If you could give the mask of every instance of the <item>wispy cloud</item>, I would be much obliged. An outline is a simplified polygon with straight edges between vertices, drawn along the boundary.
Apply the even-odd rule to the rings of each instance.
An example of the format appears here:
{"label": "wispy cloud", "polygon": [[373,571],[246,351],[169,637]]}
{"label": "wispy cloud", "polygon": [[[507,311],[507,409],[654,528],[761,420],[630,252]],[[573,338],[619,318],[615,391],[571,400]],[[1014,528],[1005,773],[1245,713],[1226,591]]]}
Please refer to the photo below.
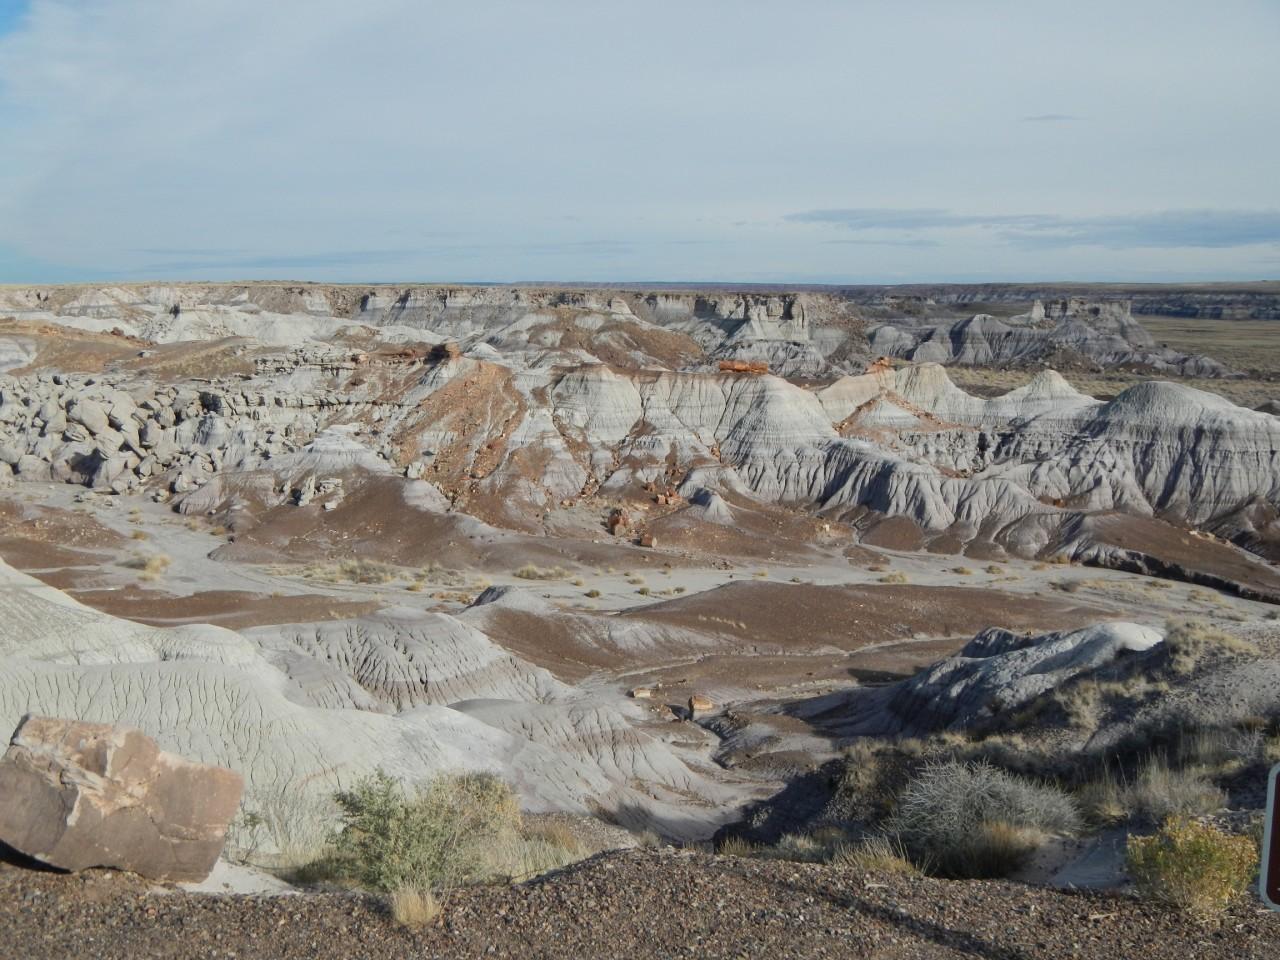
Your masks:
{"label": "wispy cloud", "polygon": [[846,238],[821,241],[823,245],[851,245],[931,248],[942,246],[941,241],[924,237],[913,236],[904,238]]}
{"label": "wispy cloud", "polygon": [[1027,247],[1066,247],[1091,246],[1115,249],[1150,248],[1225,248],[1280,243],[1280,210],[1175,210],[1103,216],[1073,217],[1054,214],[962,214],[943,209],[854,208],[809,210],[792,214],[785,218],[794,222],[831,224],[856,232],[884,231],[910,234],[971,228],[991,232],[1006,243]]}

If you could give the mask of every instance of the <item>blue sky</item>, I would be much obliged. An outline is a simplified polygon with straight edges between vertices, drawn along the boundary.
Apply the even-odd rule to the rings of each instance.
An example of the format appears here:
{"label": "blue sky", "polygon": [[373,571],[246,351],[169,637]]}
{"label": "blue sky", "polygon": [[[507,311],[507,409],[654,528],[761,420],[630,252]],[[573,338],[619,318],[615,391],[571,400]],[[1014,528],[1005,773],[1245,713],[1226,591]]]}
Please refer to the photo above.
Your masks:
{"label": "blue sky", "polygon": [[28,6],[27,0],[0,0],[0,34],[4,34],[15,28]]}
{"label": "blue sky", "polygon": [[1084,0],[1071,4],[1041,0],[789,0],[652,0],[644,5],[600,0],[472,0],[466,4],[404,0],[201,0],[0,0],[0,283],[114,279],[300,279],[370,281],[601,281],[884,282],[1082,279],[1141,281],[1280,277],[1280,57],[1280,5],[1272,0]]}

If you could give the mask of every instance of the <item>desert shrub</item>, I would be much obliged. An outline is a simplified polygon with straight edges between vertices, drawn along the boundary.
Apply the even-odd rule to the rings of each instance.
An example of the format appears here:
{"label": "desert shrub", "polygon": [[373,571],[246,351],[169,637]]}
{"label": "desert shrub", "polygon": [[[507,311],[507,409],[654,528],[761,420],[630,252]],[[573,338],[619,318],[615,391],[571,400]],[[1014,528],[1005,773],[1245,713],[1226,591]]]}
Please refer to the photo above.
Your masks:
{"label": "desert shrub", "polygon": [[531,563],[523,566],[513,572],[513,576],[521,579],[536,580],[559,580],[568,578],[570,575],[569,571],[559,566],[548,568],[541,568]]}
{"label": "desert shrub", "polygon": [[1058,789],[1015,776],[984,762],[928,762],[905,787],[889,825],[915,859],[930,861],[933,870],[944,876],[996,876],[1016,868],[1039,843],[1043,834],[1076,832],[1081,826],[1080,816],[1072,799]]}
{"label": "desert shrub", "polygon": [[1259,652],[1253,645],[1198,620],[1171,621],[1167,624],[1164,645],[1172,672],[1185,675],[1193,672],[1205,658],[1227,655],[1236,655]]}
{"label": "desert shrub", "polygon": [[418,930],[435,920],[441,914],[441,907],[430,888],[405,884],[395,889],[389,897],[389,909],[396,922],[410,930]]}
{"label": "desert shrub", "polygon": [[585,592],[585,596],[593,599],[601,597],[601,591],[593,588]]}
{"label": "desert shrub", "polygon": [[651,589],[647,586],[642,586],[636,590],[636,593],[640,595],[647,596],[651,593]]}
{"label": "desert shrub", "polygon": [[963,576],[968,576],[974,573],[973,569],[965,566],[958,566],[950,569],[952,573]]}
{"label": "desert shrub", "polygon": [[128,568],[140,571],[140,579],[147,580],[154,580],[161,576],[171,565],[171,558],[163,554],[153,554],[151,555],[137,555],[125,561],[123,565]]}
{"label": "desert shrub", "polygon": [[1202,919],[1220,914],[1234,897],[1245,890],[1252,877],[1258,861],[1257,846],[1250,837],[1230,835],[1212,826],[1176,817],[1168,820],[1156,835],[1130,838],[1127,847],[1127,868],[1141,894]]}
{"label": "desert shrub", "polygon": [[890,573],[878,578],[878,582],[888,584],[904,584],[908,582],[908,576],[904,573],[899,571]]}
{"label": "desert shrub", "polygon": [[514,791],[500,780],[488,774],[458,774],[439,777],[407,793],[396,780],[380,770],[335,796],[344,826],[332,839],[334,853],[350,878],[363,887],[388,893],[405,886],[445,888],[481,879],[494,873],[493,850],[518,835],[522,821]]}
{"label": "desert shrub", "polygon": [[144,530],[132,530],[130,536],[132,540],[146,540],[150,537]]}
{"label": "desert shrub", "polygon": [[990,575],[998,575],[1003,573],[1003,568],[996,564],[989,564],[984,569],[985,572]]}

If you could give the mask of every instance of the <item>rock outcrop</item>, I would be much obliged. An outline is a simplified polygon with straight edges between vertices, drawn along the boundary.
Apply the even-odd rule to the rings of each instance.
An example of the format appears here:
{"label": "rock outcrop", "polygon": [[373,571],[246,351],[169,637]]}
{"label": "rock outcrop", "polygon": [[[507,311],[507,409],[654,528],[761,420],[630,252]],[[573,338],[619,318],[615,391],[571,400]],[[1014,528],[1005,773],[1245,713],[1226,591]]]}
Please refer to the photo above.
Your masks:
{"label": "rock outcrop", "polygon": [[1129,301],[1090,302],[1076,297],[1042,305],[1038,300],[1030,313],[1006,319],[981,314],[958,320],[908,322],[890,321],[868,329],[869,344],[875,352],[916,361],[976,365],[1031,363],[1064,354],[1101,367],[1138,366],[1161,372],[1200,377],[1220,377],[1232,373],[1223,364],[1205,357],[1186,354],[1159,345],[1132,316]]}
{"label": "rock outcrop", "polygon": [[1079,675],[1096,670],[1124,655],[1141,653],[1163,642],[1162,632],[1134,623],[1110,622],[1074,630],[1031,636],[993,627],[978,634],[959,651],[906,680],[880,688],[848,691],[794,705],[789,712],[805,718],[821,718],[825,727],[847,736],[920,736],[944,730],[966,730],[1021,707]]}
{"label": "rock outcrop", "polygon": [[154,741],[138,729],[29,715],[21,722],[0,764],[0,841],[37,860],[67,871],[110,866],[157,880],[200,881],[207,877],[221,853],[228,825],[237,811],[243,787],[242,777],[232,770],[195,763],[162,751]]}

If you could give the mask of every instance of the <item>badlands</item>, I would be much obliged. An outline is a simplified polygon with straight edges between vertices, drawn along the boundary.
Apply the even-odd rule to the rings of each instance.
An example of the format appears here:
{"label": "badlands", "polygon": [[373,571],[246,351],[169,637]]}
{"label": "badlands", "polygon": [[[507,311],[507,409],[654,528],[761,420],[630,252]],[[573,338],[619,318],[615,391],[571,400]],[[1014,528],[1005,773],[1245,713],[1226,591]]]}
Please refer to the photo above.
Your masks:
{"label": "badlands", "polygon": [[[793,290],[341,286],[253,283],[0,288],[0,646],[0,727],[12,732],[28,714],[139,728],[172,754],[240,773],[245,791],[213,880],[160,898],[136,877],[62,879],[10,865],[0,870],[4,920],[27,938],[24,956],[65,956],[72,926],[80,954],[139,955],[194,929],[190,955],[289,956],[517,955],[529,930],[553,931],[581,954],[819,955],[857,937],[884,956],[1127,956],[1157,940],[1202,956],[1272,956],[1280,930],[1255,900],[1235,898],[1216,927],[1146,897],[1124,849],[1178,814],[1229,839],[1254,836],[1269,767],[1280,755],[1280,386],[1271,393],[1275,347],[1262,341],[1254,369],[1152,334],[1173,316],[1217,329],[1279,316],[1277,291],[1148,290],[1141,313],[1110,289]],[[336,797],[380,772],[408,787],[455,773],[493,773],[512,788],[528,821],[569,833],[587,860],[513,886],[454,891],[440,919],[415,933],[392,925],[379,902],[307,880],[343,819]],[[950,797],[976,777],[998,790],[1052,791],[1055,816],[973,814],[973,826],[1022,830],[1003,868],[975,867],[909,819],[946,777]],[[208,897],[222,882],[257,893]],[[283,924],[298,936],[268,947]]]}

